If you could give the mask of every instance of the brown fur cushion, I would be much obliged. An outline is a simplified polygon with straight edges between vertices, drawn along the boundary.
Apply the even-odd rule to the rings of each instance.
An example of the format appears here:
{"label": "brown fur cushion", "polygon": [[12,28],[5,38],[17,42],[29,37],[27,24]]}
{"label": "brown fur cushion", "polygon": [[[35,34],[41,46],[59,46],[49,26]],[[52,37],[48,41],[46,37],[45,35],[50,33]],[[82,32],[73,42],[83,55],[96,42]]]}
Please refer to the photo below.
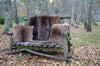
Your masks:
{"label": "brown fur cushion", "polygon": [[62,33],[60,32],[69,30],[69,26],[66,22],[66,24],[53,24],[51,28],[50,34],[49,41],[54,42],[58,44],[63,44],[63,38],[66,38],[60,34]]}
{"label": "brown fur cushion", "polygon": [[33,36],[34,34],[33,40],[48,40],[50,35],[50,31],[52,24],[58,23],[60,21],[60,17],[61,16],[57,15],[51,14],[53,15],[44,15],[32,16],[30,17],[28,23],[30,26],[34,26],[34,27]]}
{"label": "brown fur cushion", "polygon": [[32,36],[34,27],[32,26],[28,26],[18,25],[14,25],[14,30],[13,34],[14,32],[13,39],[14,43],[19,42],[25,42],[32,41],[32,40],[33,34]]}
{"label": "brown fur cushion", "polygon": [[23,40],[21,41],[26,42],[32,41],[33,35],[33,28],[35,27],[31,26],[24,26],[23,32],[22,36],[23,34],[22,39]]}
{"label": "brown fur cushion", "polygon": [[49,37],[50,26],[49,23],[49,16],[45,15],[41,15],[40,17],[39,15],[40,21],[38,25],[38,40],[47,40]]}
{"label": "brown fur cushion", "polygon": [[50,15],[49,19],[50,17],[50,26],[51,26],[56,23],[59,23],[60,21],[60,16],[58,15],[57,15],[54,14]]}
{"label": "brown fur cushion", "polygon": [[13,33],[13,39],[14,43],[19,42],[23,41],[22,40],[22,36],[23,26],[21,25],[14,25],[14,33],[13,31],[14,35]]}

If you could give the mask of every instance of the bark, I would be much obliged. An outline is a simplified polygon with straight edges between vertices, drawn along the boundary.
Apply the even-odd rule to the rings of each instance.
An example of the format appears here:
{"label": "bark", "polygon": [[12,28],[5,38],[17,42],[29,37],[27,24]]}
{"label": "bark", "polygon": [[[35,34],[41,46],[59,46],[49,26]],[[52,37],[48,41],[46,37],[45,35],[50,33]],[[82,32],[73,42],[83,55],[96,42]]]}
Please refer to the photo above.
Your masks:
{"label": "bark", "polygon": [[88,25],[88,0],[85,1],[86,5],[83,6],[85,6],[84,9],[83,21],[84,23],[84,28],[87,29]]}
{"label": "bark", "polygon": [[[47,8],[48,9],[47,5],[48,7],[47,0],[44,2],[46,3],[45,8]],[[48,10],[46,10],[44,14],[48,14]]]}
{"label": "bark", "polygon": [[96,19],[97,9],[96,5],[96,1],[93,1],[92,12],[92,21],[93,25],[97,26]]}
{"label": "bark", "polygon": [[9,0],[9,17],[10,25],[8,26],[12,27],[12,13],[13,15],[12,10],[12,4],[11,0]]}
{"label": "bark", "polygon": [[7,11],[5,14],[5,20],[4,31],[3,33],[5,34],[9,32],[9,27],[10,29],[9,25],[10,25],[9,19],[9,15]]}
{"label": "bark", "polygon": [[61,5],[60,10],[60,14],[63,16],[70,15],[70,0],[60,0],[61,4],[60,7]]}
{"label": "bark", "polygon": [[29,19],[30,13],[30,2],[32,1],[24,0],[26,8],[27,8],[27,16]]}
{"label": "bark", "polygon": [[18,24],[19,24],[19,22],[17,12],[16,0],[14,0],[14,4],[15,12],[15,23]]}
{"label": "bark", "polygon": [[75,3],[72,2],[71,9],[71,24],[73,27],[75,23],[74,19],[76,19],[74,17],[75,9],[74,5],[75,7]]}
{"label": "bark", "polygon": [[93,13],[91,13],[93,2],[94,1],[90,0],[89,4],[88,8],[89,6],[88,17],[88,22],[87,31],[90,32],[91,32],[92,26],[91,28],[92,24],[91,26],[92,15],[91,14]]}
{"label": "bark", "polygon": [[41,13],[41,1],[39,0],[35,0],[35,13],[36,15],[40,15]]}
{"label": "bark", "polygon": [[10,28],[11,23],[12,25],[12,20],[11,15],[12,17],[11,8],[11,0],[7,0],[6,2],[5,0],[5,6],[6,4],[5,10],[6,8],[5,12],[4,16],[5,14],[5,21],[4,32],[2,33],[6,33],[9,32]]}
{"label": "bark", "polygon": [[78,28],[80,24],[81,14],[81,5],[82,5],[81,1],[79,1],[78,6],[77,13],[77,15],[76,22]]}
{"label": "bark", "polygon": [[27,16],[29,19],[29,1],[26,3],[28,3],[27,8]]}
{"label": "bark", "polygon": [[[70,0],[60,0],[60,4],[61,2],[60,7],[60,15],[63,16],[69,16],[71,11],[70,6]],[[67,23],[71,22],[67,19],[66,19],[62,22],[69,22]]]}
{"label": "bark", "polygon": [[92,16],[93,25],[97,26],[96,19],[95,15],[96,17],[96,8],[95,10],[91,12],[93,13]]}
{"label": "bark", "polygon": [[51,13],[55,14],[55,10],[56,6],[55,8],[56,2],[57,1],[53,0],[53,4],[52,2],[53,6],[53,12]]}
{"label": "bark", "polygon": [[42,4],[42,1],[40,0],[38,2],[39,14],[42,14],[42,6],[41,8]]}

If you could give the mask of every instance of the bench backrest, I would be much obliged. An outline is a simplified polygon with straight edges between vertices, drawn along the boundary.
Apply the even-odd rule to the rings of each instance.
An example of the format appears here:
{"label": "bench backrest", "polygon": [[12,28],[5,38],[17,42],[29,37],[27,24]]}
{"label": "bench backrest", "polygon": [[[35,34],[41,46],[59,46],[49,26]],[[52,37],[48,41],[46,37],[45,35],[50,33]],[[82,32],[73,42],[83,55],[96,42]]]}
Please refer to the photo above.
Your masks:
{"label": "bench backrest", "polygon": [[59,15],[40,15],[38,16],[32,16],[30,17],[28,22],[29,26],[34,26],[33,35],[34,35],[33,40],[48,40],[50,35],[50,31],[52,24],[57,23],[61,20],[60,19]]}

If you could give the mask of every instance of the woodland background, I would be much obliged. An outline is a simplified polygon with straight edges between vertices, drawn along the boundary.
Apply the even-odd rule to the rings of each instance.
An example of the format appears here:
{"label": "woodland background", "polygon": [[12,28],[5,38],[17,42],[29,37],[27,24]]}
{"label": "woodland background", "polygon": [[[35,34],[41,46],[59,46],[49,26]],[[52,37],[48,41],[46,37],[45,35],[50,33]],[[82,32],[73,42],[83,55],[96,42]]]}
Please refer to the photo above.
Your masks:
{"label": "woodland background", "polygon": [[[0,0],[0,62],[1,66],[38,66],[42,66],[43,63],[43,66],[67,66],[65,65],[74,66],[99,66],[100,64],[100,0]],[[16,24],[24,25],[25,23],[23,19],[24,18],[29,18],[29,16],[39,15],[43,14],[57,14],[61,16],[71,16],[71,19],[69,20],[65,19],[61,21],[61,23],[65,23],[66,22],[70,24],[71,35],[73,46],[74,53],[72,54],[72,58],[70,58],[71,62],[69,63],[67,63],[63,61],[57,61],[53,59],[42,57],[27,53],[20,52],[20,53],[13,54],[9,55],[5,53],[8,51],[9,45],[9,39],[10,37],[6,35],[5,35],[1,33],[6,33],[12,31],[13,31],[13,25]],[[60,56],[63,56],[63,54],[60,54]]]}

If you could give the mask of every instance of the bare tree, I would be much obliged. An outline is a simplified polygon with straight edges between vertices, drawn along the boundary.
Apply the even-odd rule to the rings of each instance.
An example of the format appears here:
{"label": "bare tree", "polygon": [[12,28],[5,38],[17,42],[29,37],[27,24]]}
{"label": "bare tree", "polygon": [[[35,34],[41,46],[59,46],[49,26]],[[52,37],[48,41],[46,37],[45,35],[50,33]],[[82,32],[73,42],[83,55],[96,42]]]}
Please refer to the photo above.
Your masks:
{"label": "bare tree", "polygon": [[88,14],[88,18],[87,31],[90,32],[91,32],[92,26],[91,28],[92,24],[91,26],[92,17],[92,13],[91,9],[92,11],[93,0],[89,0],[89,3],[88,8],[89,6]]}
{"label": "bare tree", "polygon": [[[60,0],[60,4],[61,2],[60,7],[60,15],[63,16],[69,16],[71,11],[70,4],[70,0]],[[65,21],[64,19],[64,22],[68,22],[70,21],[66,19]]]}
{"label": "bare tree", "polygon": [[10,27],[12,27],[12,20],[13,22],[12,16],[13,12],[12,14],[12,2],[13,1],[9,0],[9,15]]}
{"label": "bare tree", "polygon": [[9,32],[10,28],[9,30],[11,23],[12,25],[12,20],[11,15],[12,17],[11,10],[11,0],[6,0],[5,3],[5,15],[4,13],[5,17],[5,21],[4,32],[2,33],[6,33]]}
{"label": "bare tree", "polygon": [[41,1],[39,0],[35,0],[35,14],[37,15],[41,14]]}
{"label": "bare tree", "polygon": [[96,2],[98,2],[94,0],[93,2],[92,11],[92,20],[93,22],[92,23],[96,26],[97,26],[96,19],[97,8],[96,4],[97,6]]}
{"label": "bare tree", "polygon": [[25,5],[27,9],[27,16],[29,19],[30,11],[30,2],[31,0],[30,1],[26,0],[24,0]]}
{"label": "bare tree", "polygon": [[87,29],[88,17],[88,0],[82,0],[82,4],[81,17],[81,22],[85,23],[84,24],[84,28]]}
{"label": "bare tree", "polygon": [[3,34],[5,34],[9,32],[9,27],[10,29],[9,24],[10,26],[9,21],[9,15],[7,11],[5,14],[5,23],[4,30]]}
{"label": "bare tree", "polygon": [[76,22],[78,28],[80,23],[81,17],[81,13],[82,1],[80,1],[82,0],[78,1],[77,9],[77,13]]}
{"label": "bare tree", "polygon": [[75,12],[75,6],[74,8],[75,4],[75,3],[71,1],[72,5],[71,6],[71,25],[73,26],[75,23],[74,19],[76,18],[74,16]]}
{"label": "bare tree", "polygon": [[81,14],[82,10],[82,1],[80,0],[71,0],[71,25],[77,27],[79,27],[81,21],[81,17],[82,13]]}
{"label": "bare tree", "polygon": [[15,20],[16,24],[20,24],[19,23],[17,12],[16,0],[14,0],[14,4],[15,12]]}

